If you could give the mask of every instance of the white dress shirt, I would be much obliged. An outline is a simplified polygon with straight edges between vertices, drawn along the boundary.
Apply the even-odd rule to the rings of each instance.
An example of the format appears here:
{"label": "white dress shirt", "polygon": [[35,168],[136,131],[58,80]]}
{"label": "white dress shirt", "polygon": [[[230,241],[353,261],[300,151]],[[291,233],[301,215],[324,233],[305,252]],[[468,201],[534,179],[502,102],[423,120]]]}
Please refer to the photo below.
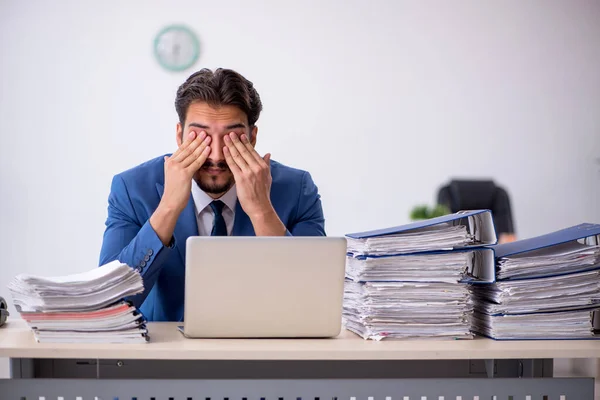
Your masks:
{"label": "white dress shirt", "polygon": [[204,192],[200,188],[196,182],[192,180],[192,195],[195,206],[199,236],[210,236],[212,230],[214,219],[214,214],[210,205],[213,200],[221,200],[225,205],[223,208],[222,214],[226,224],[228,235],[231,235],[233,227],[235,214],[235,209],[237,202],[237,193],[235,183],[220,199],[214,199]]}

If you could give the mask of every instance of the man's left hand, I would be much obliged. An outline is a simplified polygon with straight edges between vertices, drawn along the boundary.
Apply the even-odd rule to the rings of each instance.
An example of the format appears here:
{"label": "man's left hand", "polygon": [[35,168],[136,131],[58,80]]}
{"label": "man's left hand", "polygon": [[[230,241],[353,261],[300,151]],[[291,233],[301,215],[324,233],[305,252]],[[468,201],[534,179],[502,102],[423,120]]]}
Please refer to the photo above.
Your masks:
{"label": "man's left hand", "polygon": [[231,133],[224,137],[226,146],[223,149],[224,156],[228,165],[234,176],[238,198],[243,209],[253,222],[268,217],[272,217],[275,212],[270,200],[270,192],[272,180],[270,168],[270,155],[268,152],[263,158],[258,154],[248,139],[247,135],[243,134],[239,138],[236,133]]}

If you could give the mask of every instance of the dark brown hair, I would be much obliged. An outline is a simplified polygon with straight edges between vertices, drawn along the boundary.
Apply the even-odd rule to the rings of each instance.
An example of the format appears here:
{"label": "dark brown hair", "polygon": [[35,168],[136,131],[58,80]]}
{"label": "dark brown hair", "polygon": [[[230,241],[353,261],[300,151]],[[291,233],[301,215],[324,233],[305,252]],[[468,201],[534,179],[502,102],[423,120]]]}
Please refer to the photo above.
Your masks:
{"label": "dark brown hair", "polygon": [[262,108],[262,104],[259,95],[251,82],[238,73],[232,70],[219,68],[214,71],[205,68],[193,74],[178,88],[175,103],[175,107],[179,117],[180,123],[184,125],[189,105],[197,101],[205,102],[214,107],[225,105],[235,106],[241,109],[247,115],[249,126],[253,127],[258,119]]}

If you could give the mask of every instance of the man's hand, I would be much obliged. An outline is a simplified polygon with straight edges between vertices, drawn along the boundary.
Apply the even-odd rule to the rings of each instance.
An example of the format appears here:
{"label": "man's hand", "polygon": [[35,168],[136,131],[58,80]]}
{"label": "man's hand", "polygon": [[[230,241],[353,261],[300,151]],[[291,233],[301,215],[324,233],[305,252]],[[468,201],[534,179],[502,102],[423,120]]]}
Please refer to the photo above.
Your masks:
{"label": "man's hand", "polygon": [[224,138],[226,145],[223,149],[224,156],[228,165],[234,176],[238,198],[243,209],[250,218],[252,222],[257,236],[280,236],[285,235],[285,227],[277,215],[270,201],[270,192],[272,180],[270,168],[270,153],[261,158],[249,141],[247,135],[243,134],[239,138],[236,133],[231,133]]}
{"label": "man's hand", "polygon": [[176,152],[171,157],[165,156],[164,170],[165,180],[164,193],[160,203],[167,208],[175,210],[181,213],[186,206],[190,197],[192,180],[194,175],[206,161],[210,152],[209,146],[211,138],[204,131],[197,135],[193,130]]}
{"label": "man's hand", "polygon": [[206,161],[210,153],[210,137],[203,131],[198,136],[195,132],[191,132],[186,139],[175,153],[171,157],[165,156],[164,169],[165,179],[164,192],[159,205],[150,218],[150,224],[164,245],[168,245],[171,240],[177,220],[189,201],[192,181],[194,174]]}

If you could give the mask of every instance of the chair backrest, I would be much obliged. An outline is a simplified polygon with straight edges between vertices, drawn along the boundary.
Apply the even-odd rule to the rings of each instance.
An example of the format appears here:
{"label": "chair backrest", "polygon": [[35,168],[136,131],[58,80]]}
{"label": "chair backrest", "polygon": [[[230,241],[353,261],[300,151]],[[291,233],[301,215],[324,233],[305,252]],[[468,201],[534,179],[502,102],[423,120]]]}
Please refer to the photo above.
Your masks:
{"label": "chair backrest", "polygon": [[0,298],[0,326],[4,325],[8,316],[9,316],[9,312],[7,310],[8,307],[6,302],[1,296]]}
{"label": "chair backrest", "polygon": [[461,210],[480,209],[491,209],[496,229],[498,234],[514,234],[514,228],[509,196],[507,192],[503,188],[499,187],[491,180],[451,180],[448,184],[443,186],[439,189],[437,202],[448,207],[453,213]]}

